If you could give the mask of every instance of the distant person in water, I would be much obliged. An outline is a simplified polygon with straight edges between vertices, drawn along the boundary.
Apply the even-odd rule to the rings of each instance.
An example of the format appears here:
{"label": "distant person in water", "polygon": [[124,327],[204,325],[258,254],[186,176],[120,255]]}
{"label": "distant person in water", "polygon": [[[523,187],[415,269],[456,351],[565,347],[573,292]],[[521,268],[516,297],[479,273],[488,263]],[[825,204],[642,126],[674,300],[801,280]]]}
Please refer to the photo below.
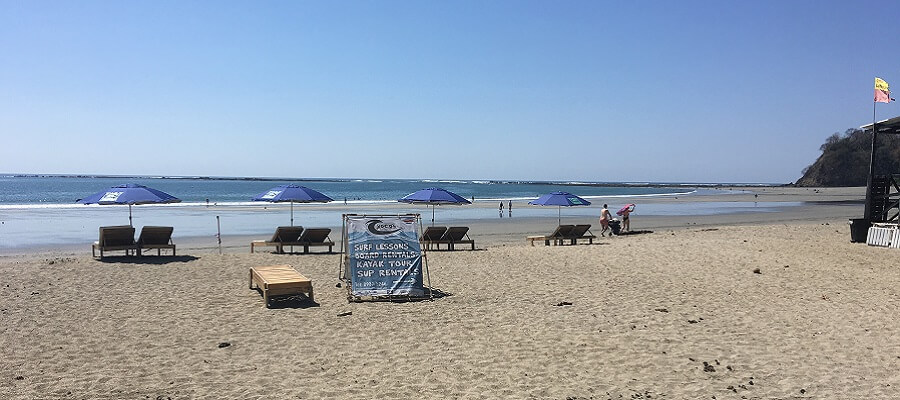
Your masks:
{"label": "distant person in water", "polygon": [[630,225],[630,215],[634,210],[635,206],[633,204],[626,208],[621,211],[622,219],[622,232],[631,232]]}
{"label": "distant person in water", "polygon": [[600,214],[600,222],[602,229],[600,232],[601,236],[605,236],[605,232],[609,230],[612,237],[612,233],[613,234],[609,227],[609,223],[612,218],[610,211],[608,209],[608,205],[604,204]]}

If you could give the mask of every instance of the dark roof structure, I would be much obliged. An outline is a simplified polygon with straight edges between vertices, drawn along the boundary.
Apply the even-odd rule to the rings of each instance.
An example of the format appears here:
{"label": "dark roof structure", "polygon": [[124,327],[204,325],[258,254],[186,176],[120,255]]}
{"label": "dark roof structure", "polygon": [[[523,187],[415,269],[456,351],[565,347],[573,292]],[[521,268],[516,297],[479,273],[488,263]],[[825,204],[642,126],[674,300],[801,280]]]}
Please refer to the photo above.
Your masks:
{"label": "dark roof structure", "polygon": [[[877,124],[878,133],[896,134],[900,134],[900,117],[894,117],[886,120],[878,121]],[[864,125],[859,128],[864,131],[871,131],[873,124]]]}

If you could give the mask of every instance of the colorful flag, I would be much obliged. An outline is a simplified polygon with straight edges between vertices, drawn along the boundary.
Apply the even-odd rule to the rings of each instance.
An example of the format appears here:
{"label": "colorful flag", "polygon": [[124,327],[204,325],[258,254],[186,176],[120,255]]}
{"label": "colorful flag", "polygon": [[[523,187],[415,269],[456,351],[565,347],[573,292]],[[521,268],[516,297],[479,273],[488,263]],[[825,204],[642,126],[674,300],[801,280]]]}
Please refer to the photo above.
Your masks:
{"label": "colorful flag", "polygon": [[890,92],[888,83],[880,78],[875,77],[874,102],[881,102],[888,103],[892,100],[894,100],[890,98]]}

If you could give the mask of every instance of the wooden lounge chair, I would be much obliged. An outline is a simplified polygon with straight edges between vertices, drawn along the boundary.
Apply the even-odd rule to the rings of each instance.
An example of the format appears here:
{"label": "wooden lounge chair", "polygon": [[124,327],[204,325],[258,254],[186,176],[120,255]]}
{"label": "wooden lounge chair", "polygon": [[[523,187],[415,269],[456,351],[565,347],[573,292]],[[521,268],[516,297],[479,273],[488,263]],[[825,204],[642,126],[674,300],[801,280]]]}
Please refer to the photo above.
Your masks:
{"label": "wooden lounge chair", "polygon": [[331,229],[325,228],[308,228],[302,232],[302,233],[298,240],[304,246],[304,253],[309,253],[309,246],[328,246],[328,253],[333,253],[333,247],[335,243],[331,240],[329,236]]}
{"label": "wooden lounge chair", "polygon": [[105,251],[119,251],[124,250],[126,256],[133,254],[140,256],[140,248],[134,239],[135,229],[131,226],[109,226],[99,228],[99,240],[92,244],[92,256],[96,258],[96,251],[99,250],[99,258],[103,259]]}
{"label": "wooden lounge chair", "polygon": [[448,244],[448,250],[455,250],[455,244],[471,244],[471,250],[475,250],[475,241],[468,237],[467,233],[469,229],[468,227],[450,227],[443,235],[439,242]]}
{"label": "wooden lounge chair", "polygon": [[421,237],[419,241],[427,247],[425,248],[431,249],[435,245],[439,245],[442,237],[447,230],[447,227],[437,226],[432,226],[426,228]]}
{"label": "wooden lounge chair", "polygon": [[592,244],[593,239],[596,238],[589,230],[591,226],[590,224],[585,224],[581,225],[575,225],[574,227],[566,237],[571,240],[571,244],[573,245],[577,244],[577,240],[582,239],[588,239],[590,244]]}
{"label": "wooden lounge chair", "polygon": [[255,240],[251,242],[251,253],[254,252],[255,247],[262,246],[276,246],[276,253],[283,253],[284,246],[301,246],[299,239],[303,231],[303,226],[281,226],[278,227],[270,240]]}
{"label": "wooden lounge chair", "polygon": [[290,265],[272,265],[270,266],[259,266],[250,268],[249,281],[249,288],[254,290],[254,284],[262,293],[267,308],[271,305],[269,301],[273,296],[282,296],[289,295],[304,294],[308,297],[310,301],[314,301],[313,288],[311,280],[305,277],[298,272]]}
{"label": "wooden lounge chair", "polygon": [[535,241],[543,241],[545,245],[549,246],[551,241],[556,245],[561,245],[563,242],[574,228],[574,225],[559,225],[550,235],[542,236],[530,236],[526,237],[526,241],[528,241],[533,247]]}
{"label": "wooden lounge chair", "polygon": [[173,227],[152,226],[144,226],[142,229],[137,243],[141,250],[150,249],[158,249],[158,256],[161,256],[161,249],[172,249],[172,256],[176,256],[176,246],[172,241],[171,236],[173,231]]}

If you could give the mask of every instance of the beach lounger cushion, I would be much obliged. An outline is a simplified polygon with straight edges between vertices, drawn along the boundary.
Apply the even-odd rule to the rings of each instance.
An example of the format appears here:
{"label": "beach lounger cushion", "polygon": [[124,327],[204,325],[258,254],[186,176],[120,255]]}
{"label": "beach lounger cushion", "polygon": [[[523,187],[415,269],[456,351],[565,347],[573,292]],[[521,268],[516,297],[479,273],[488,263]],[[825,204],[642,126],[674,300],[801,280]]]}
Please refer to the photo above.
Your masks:
{"label": "beach lounger cushion", "polygon": [[144,226],[142,229],[137,243],[141,250],[148,249],[158,249],[158,255],[161,255],[161,249],[171,249],[173,257],[176,253],[176,246],[172,241],[171,237],[173,231],[173,227],[152,226]]}
{"label": "beach lounger cushion", "polygon": [[335,243],[329,237],[331,229],[327,228],[309,228],[304,230],[298,240],[304,248],[304,253],[309,253],[309,246],[328,246],[328,251],[329,253],[333,252],[333,247]]}
{"label": "beach lounger cushion", "polygon": [[528,241],[533,246],[535,241],[542,241],[549,246],[551,241],[555,244],[562,244],[564,239],[566,239],[571,233],[571,231],[576,227],[573,225],[559,225],[550,235],[534,236],[530,236],[526,237],[526,241]]}
{"label": "beach lounger cushion", "polygon": [[439,244],[443,235],[446,232],[447,228],[442,226],[430,226],[432,227],[427,227],[420,238],[420,242],[428,249],[432,248],[435,245]]}
{"label": "beach lounger cushion", "polygon": [[440,243],[444,243],[448,245],[448,250],[455,250],[455,244],[471,244],[471,250],[475,250],[475,241],[468,237],[469,227],[449,227],[440,239]]}
{"label": "beach lounger cushion", "polygon": [[585,224],[581,225],[575,225],[566,237],[571,240],[571,244],[577,244],[577,239],[588,239],[590,244],[592,244],[594,238],[596,238],[590,231],[591,224]]}
{"label": "beach lounger cushion", "polygon": [[92,256],[97,257],[96,251],[99,251],[100,258],[103,258],[105,251],[125,251],[125,255],[135,254],[140,256],[140,248],[134,239],[135,229],[131,226],[108,226],[99,228],[99,239],[92,244]]}
{"label": "beach lounger cushion", "polygon": [[281,226],[276,228],[276,230],[270,240],[255,240],[251,242],[251,253],[254,253],[255,247],[264,246],[276,246],[276,253],[283,253],[283,246],[301,246],[299,239],[304,229],[302,226]]}
{"label": "beach lounger cushion", "polygon": [[448,227],[438,226],[432,226],[426,228],[422,235],[421,240],[424,241],[439,241],[446,231]]}

